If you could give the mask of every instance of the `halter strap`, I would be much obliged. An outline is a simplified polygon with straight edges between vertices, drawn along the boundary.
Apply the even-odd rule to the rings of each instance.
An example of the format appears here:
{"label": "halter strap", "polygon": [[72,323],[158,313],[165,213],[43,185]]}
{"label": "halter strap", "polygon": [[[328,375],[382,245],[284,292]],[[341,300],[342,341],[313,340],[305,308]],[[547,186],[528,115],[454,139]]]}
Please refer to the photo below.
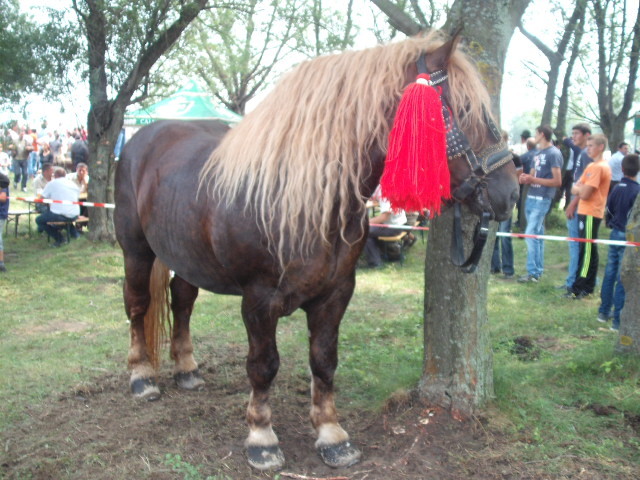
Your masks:
{"label": "halter strap", "polygon": [[[447,131],[447,155],[449,160],[461,157],[465,158],[472,173],[452,192],[452,196],[455,201],[454,224],[450,253],[452,262],[466,273],[475,271],[487,239],[489,230],[489,223],[492,211],[489,199],[485,177],[489,174],[511,161],[512,157],[507,145],[501,139],[501,133],[485,108],[483,112],[487,127],[497,143],[476,154],[472,149],[466,135],[459,128],[446,99],[442,98],[444,120]],[[462,242],[461,209],[460,205],[475,192],[479,192],[477,197],[483,210],[480,221],[476,226],[472,251],[466,261]],[[446,70],[429,73],[426,64],[426,55],[422,53],[415,64],[419,74],[428,74],[432,86],[445,82],[448,78]]]}

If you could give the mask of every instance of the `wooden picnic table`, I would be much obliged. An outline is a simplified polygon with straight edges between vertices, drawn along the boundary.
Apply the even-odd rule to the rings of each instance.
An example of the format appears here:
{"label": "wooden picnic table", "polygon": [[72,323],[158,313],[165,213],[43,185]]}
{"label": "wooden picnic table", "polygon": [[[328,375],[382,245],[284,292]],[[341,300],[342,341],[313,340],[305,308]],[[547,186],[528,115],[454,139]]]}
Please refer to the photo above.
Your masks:
{"label": "wooden picnic table", "polygon": [[26,215],[28,216],[28,233],[31,237],[31,225],[30,216],[33,214],[37,214],[37,212],[31,209],[31,203],[29,203],[29,210],[10,210],[8,213],[8,217],[6,223],[5,229],[5,233],[8,231],[9,225],[12,221],[14,224],[14,237],[18,238],[17,237],[19,222],[21,216]]}

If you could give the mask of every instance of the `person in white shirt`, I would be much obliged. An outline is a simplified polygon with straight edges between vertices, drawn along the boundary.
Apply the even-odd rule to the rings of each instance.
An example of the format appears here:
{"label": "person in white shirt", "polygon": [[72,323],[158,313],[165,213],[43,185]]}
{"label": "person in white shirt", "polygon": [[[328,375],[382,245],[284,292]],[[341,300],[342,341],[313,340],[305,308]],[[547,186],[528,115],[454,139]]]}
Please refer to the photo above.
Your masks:
{"label": "person in white shirt", "polygon": [[[364,252],[367,259],[368,267],[373,268],[377,268],[382,266],[383,262],[377,239],[380,237],[397,235],[401,231],[393,228],[377,226],[370,226],[367,240],[365,245]],[[407,224],[407,217],[405,211],[401,210],[394,211],[391,207],[391,203],[380,194],[380,187],[378,187],[371,198],[379,201],[380,213],[369,219],[370,225],[380,224],[397,226]]]}
{"label": "person in white shirt", "polygon": [[610,189],[609,191],[611,192],[615,186],[619,183],[623,176],[622,168],[621,166],[622,160],[629,152],[629,144],[625,142],[621,142],[618,146],[617,152],[613,154],[609,160],[609,166],[610,166],[612,175]]}
{"label": "person in white shirt", "polygon": [[[59,228],[48,224],[47,222],[73,221],[77,218],[80,212],[80,207],[76,204],[69,204],[51,203],[48,211],[41,214],[36,219],[39,231],[44,231],[55,240],[53,247],[60,247],[63,243],[63,237]],[[77,202],[79,198],[80,190],[76,184],[65,178],[67,172],[61,167],[57,167],[54,172],[54,179],[46,185],[42,193],[42,197],[47,199]],[[74,238],[78,236],[75,227],[71,226],[71,234]]]}

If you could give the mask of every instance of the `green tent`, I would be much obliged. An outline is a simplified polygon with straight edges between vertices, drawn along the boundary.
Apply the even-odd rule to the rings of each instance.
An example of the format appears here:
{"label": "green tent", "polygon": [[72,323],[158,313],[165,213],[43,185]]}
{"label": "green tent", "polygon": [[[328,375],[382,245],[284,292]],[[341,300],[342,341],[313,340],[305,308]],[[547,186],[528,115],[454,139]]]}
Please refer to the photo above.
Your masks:
{"label": "green tent", "polygon": [[125,126],[142,126],[161,119],[198,120],[207,119],[217,119],[229,124],[238,123],[243,117],[223,107],[216,106],[211,95],[201,90],[195,81],[191,80],[185,86],[168,97],[148,107],[130,111],[125,114]]}

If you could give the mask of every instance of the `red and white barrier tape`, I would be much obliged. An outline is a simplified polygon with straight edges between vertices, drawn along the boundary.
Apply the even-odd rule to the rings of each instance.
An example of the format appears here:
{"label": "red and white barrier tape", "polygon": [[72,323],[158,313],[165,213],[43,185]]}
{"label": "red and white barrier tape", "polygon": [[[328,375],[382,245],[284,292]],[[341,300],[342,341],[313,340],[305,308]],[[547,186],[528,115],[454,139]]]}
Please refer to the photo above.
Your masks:
{"label": "red and white barrier tape", "polygon": [[[556,241],[570,241],[586,243],[593,243],[618,246],[629,246],[640,247],[640,242],[599,239],[587,239],[548,235],[534,235],[506,232],[497,232],[496,235],[504,237],[529,238]],[[382,227],[403,230],[429,230],[429,227],[417,227],[402,225],[370,224],[370,226]]]}
{"label": "red and white barrier tape", "polygon": [[[506,232],[497,232],[496,235],[500,236],[520,238],[528,238],[557,241],[570,241],[586,243],[592,243],[608,245],[623,246],[631,246],[640,247],[640,242],[599,239],[587,239],[557,236],[551,235],[534,235]],[[14,197],[11,199],[25,201],[35,203],[52,203],[72,205],[78,205],[90,207],[107,208],[115,208],[115,204],[106,203],[71,201],[44,199],[40,199],[21,197]],[[403,225],[369,224],[372,226],[403,230],[429,231],[429,227],[424,227]]]}
{"label": "red and white barrier tape", "polygon": [[25,201],[31,203],[42,203],[53,204],[51,203],[70,205],[77,205],[89,207],[110,208],[112,209],[115,208],[115,204],[109,203],[87,202],[75,201],[59,200],[45,199],[40,199],[25,197],[11,197],[11,199]]}

